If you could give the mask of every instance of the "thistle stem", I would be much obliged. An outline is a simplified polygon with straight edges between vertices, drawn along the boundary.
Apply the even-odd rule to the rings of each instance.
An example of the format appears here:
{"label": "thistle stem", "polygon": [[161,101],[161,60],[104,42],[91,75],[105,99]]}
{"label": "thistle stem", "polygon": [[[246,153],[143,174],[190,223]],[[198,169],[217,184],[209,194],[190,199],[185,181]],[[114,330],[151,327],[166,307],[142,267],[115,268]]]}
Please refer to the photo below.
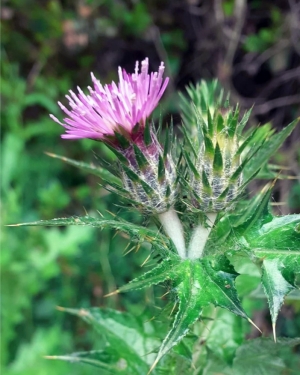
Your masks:
{"label": "thistle stem", "polygon": [[175,246],[180,257],[184,259],[186,258],[186,250],[185,246],[184,233],[181,221],[180,221],[178,216],[176,212],[172,207],[170,210],[165,212],[158,215],[158,217],[162,225],[165,232],[170,238],[173,242]]}
{"label": "thistle stem", "polygon": [[190,242],[188,249],[187,256],[187,258],[192,259],[197,259],[202,257],[204,248],[206,244],[208,238],[215,221],[217,214],[218,213],[208,213],[207,216],[209,223],[210,227],[206,228],[202,225],[200,224],[194,229]]}

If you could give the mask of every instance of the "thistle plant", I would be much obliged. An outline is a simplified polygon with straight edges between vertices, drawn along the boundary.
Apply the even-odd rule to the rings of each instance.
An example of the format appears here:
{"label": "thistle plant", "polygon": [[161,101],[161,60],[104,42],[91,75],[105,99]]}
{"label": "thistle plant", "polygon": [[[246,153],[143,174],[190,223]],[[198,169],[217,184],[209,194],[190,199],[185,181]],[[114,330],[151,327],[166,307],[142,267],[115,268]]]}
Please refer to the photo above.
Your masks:
{"label": "thistle plant", "polygon": [[[113,164],[106,160],[99,160],[99,165],[90,165],[61,157],[64,161],[100,176],[102,186],[147,218],[145,226],[126,221],[120,217],[109,218],[88,216],[55,219],[17,225],[45,225],[49,226],[88,225],[99,228],[109,227],[126,233],[134,243],[148,242],[152,246],[151,253],[156,266],[110,294],[136,290],[163,283],[175,304],[171,314],[172,323],[158,349],[157,335],[149,337],[149,328],[144,332],[125,314],[99,308],[64,310],[81,317],[101,331],[107,332],[107,339],[112,346],[107,350],[80,353],[55,358],[93,364],[106,373],[119,374],[145,374],[149,372],[160,374],[211,374],[219,372],[214,364],[219,363],[225,374],[242,374],[242,361],[236,344],[227,363],[221,355],[219,348],[203,341],[203,331],[199,330],[205,319],[205,313],[219,307],[247,321],[260,330],[250,318],[244,308],[236,287],[237,270],[240,261],[253,263],[261,273],[261,283],[269,305],[275,341],[280,345],[297,345],[300,339],[277,339],[275,326],[279,311],[287,294],[299,287],[300,263],[300,215],[273,216],[269,206],[273,183],[268,183],[262,191],[252,198],[247,198],[247,187],[296,126],[297,120],[276,134],[266,126],[252,128],[248,126],[251,110],[241,114],[238,106],[232,106],[216,81],[188,87],[187,94],[181,93],[182,126],[178,125],[182,134],[182,141],[176,143],[172,127],[156,130],[151,116],[163,95],[168,83],[168,78],[163,79],[164,67],[162,62],[157,72],[149,73],[149,60],[136,64],[134,73],[130,74],[119,68],[119,84],[102,85],[92,73],[93,88],[89,87],[86,95],[79,87],[77,94],[71,91],[67,96],[69,107],[58,104],[67,117],[62,121],[51,115],[52,119],[66,129],[61,138],[70,139],[89,138],[103,143],[116,155],[117,163]],[[247,350],[271,350],[272,344],[268,339],[257,341],[252,346],[241,338],[239,344]],[[143,336],[148,344],[137,349],[133,337]],[[185,344],[184,355],[180,346],[192,334],[194,345]],[[206,357],[200,353],[202,347],[206,348]],[[268,360],[264,364],[268,370]]]}

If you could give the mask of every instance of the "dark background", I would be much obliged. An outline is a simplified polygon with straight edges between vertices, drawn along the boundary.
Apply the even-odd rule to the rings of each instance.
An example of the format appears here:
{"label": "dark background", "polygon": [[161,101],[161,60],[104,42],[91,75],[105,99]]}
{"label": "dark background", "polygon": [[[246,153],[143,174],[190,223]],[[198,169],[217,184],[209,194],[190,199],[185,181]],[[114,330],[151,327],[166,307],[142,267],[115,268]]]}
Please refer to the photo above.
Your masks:
{"label": "dark background", "polygon": [[[171,79],[161,107],[166,122],[172,114],[176,125],[180,124],[177,89],[184,91],[186,85],[205,79],[218,78],[225,89],[230,90],[233,102],[239,102],[242,110],[254,105],[251,125],[270,122],[275,129],[280,130],[300,114],[300,2],[295,0],[255,1],[236,0],[120,1],[103,0],[95,1],[47,1],[17,0],[2,2],[1,15],[2,41],[1,125],[2,131],[2,220],[4,224],[51,218],[97,211],[116,210],[112,204],[116,200],[100,188],[96,179],[45,155],[46,151],[80,160],[92,161],[95,153],[104,155],[108,152],[99,144],[88,140],[68,141],[59,139],[63,129],[49,118],[49,113],[62,117],[56,101],[63,101],[67,90],[90,85],[91,70],[104,84],[117,78],[117,67],[121,66],[129,72],[133,72],[136,61],[149,57],[151,69],[156,70],[161,60],[166,63],[166,73]],[[104,300],[103,295],[129,280],[140,271],[140,266],[148,255],[145,250],[124,258],[122,254],[127,240],[106,231],[100,233],[90,228],[5,228],[2,238],[2,362],[7,374],[64,374],[69,372],[68,364],[44,361],[41,357],[45,354],[58,354],[91,347],[94,338],[82,323],[70,318],[55,310],[56,305],[75,307],[101,305],[138,311],[144,302],[154,303],[152,290]],[[277,181],[274,191],[274,211],[279,214],[300,213],[299,152],[300,127],[298,126],[272,161],[290,178]],[[279,321],[279,334],[295,336],[297,323],[295,316],[297,304],[289,303],[283,308]],[[270,328],[268,313],[259,303],[258,318],[268,334]],[[250,185],[253,194],[265,181],[259,181]],[[89,374],[92,370],[80,368],[78,374]]]}

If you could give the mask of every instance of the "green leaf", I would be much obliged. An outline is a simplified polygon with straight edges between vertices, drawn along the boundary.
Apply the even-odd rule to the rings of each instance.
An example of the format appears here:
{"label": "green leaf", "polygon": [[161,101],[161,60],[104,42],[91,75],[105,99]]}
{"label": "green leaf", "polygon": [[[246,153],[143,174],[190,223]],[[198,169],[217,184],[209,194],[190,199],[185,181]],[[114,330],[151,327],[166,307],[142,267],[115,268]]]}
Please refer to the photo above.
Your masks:
{"label": "green leaf", "polygon": [[246,253],[237,252],[233,254],[235,255],[229,257],[230,262],[234,267],[234,268],[240,275],[236,279],[235,283],[238,294],[241,297],[247,296],[251,293],[259,288],[261,281],[261,271],[257,265],[252,262],[254,261],[248,257],[250,256]]}
{"label": "green leaf", "polygon": [[158,362],[164,355],[170,351],[172,347],[179,343],[184,336],[188,333],[189,328],[200,316],[203,308],[211,304],[224,308],[250,321],[242,307],[238,298],[234,283],[238,274],[233,269],[226,257],[208,257],[195,261],[187,259],[183,260],[176,256],[171,256],[165,259],[152,270],[137,278],[127,285],[120,288],[117,292],[139,289],[160,283],[168,280],[172,282],[173,289],[176,293],[178,306],[177,312],[171,329],[163,341],[159,350],[156,358],[151,368],[154,369]]}
{"label": "green leaf", "polygon": [[[284,301],[284,297],[291,291],[294,289],[294,286],[289,283],[283,276],[284,263],[278,258],[273,259],[263,259],[263,269],[262,282],[264,290],[268,300],[272,321],[274,336],[276,340],[275,328],[276,322],[278,315],[280,309]],[[299,264],[298,266],[299,272],[300,270]],[[299,259],[300,251],[298,257]]]}
{"label": "green leaf", "polygon": [[285,140],[291,133],[298,123],[298,119],[291,123],[285,128],[280,132],[276,134],[271,136],[257,152],[255,156],[247,164],[244,169],[244,176],[245,180],[247,180],[266,163],[267,163],[272,155],[278,150]]}
{"label": "green leaf", "polygon": [[[276,339],[275,326],[279,311],[284,301],[286,295],[296,288],[297,275],[300,276],[300,250],[299,246],[300,242],[300,235],[298,235],[298,248],[294,250],[290,249],[282,250],[275,248],[266,248],[254,249],[253,252],[260,261],[261,259],[263,272],[262,277],[262,284],[268,300],[272,321],[274,338]],[[289,243],[287,239],[285,246]]]}
{"label": "green leaf", "polygon": [[250,203],[246,209],[232,224],[236,230],[244,236],[247,232],[251,232],[250,233],[247,238],[252,237],[251,233],[255,233],[253,237],[257,238],[257,231],[261,224],[267,220],[271,220],[271,216],[269,213],[268,207],[271,194],[272,184],[267,184],[262,190]]}
{"label": "green leaf", "polygon": [[177,256],[172,256],[174,257],[169,257],[165,259],[160,263],[156,267],[142,275],[134,279],[127,284],[119,288],[117,292],[126,292],[132,290],[142,289],[142,288],[151,286],[152,285],[156,285],[166,280],[172,279],[177,276],[178,269],[181,269],[181,259]]}
{"label": "green leaf", "polygon": [[261,265],[262,271],[262,284],[269,303],[270,311],[272,319],[274,336],[276,339],[275,330],[275,326],[278,314],[281,307],[287,294],[297,287],[297,279],[300,274],[300,234],[298,228],[300,224],[300,215],[290,215],[279,217],[273,217],[270,213],[268,207],[271,191],[271,186],[269,183],[258,196],[253,198],[244,209],[241,210],[239,215],[225,215],[217,224],[205,249],[205,254],[216,254],[215,243],[218,243],[218,251],[230,255],[237,254],[241,254],[241,251],[245,251],[244,256],[248,256],[257,263]]}
{"label": "green leaf", "polygon": [[261,263],[263,272],[261,281],[269,304],[273,327],[274,338],[276,338],[275,327],[279,311],[284,301],[285,296],[296,287],[296,277],[300,272],[300,234],[297,230],[297,226],[300,222],[300,215],[290,215],[279,217],[273,217],[268,210],[268,203],[271,191],[271,187],[266,186],[265,191],[253,199],[251,203],[244,213],[232,226],[236,229],[235,234],[237,239],[242,243],[243,238],[246,246]]}
{"label": "green leaf", "polygon": [[83,216],[81,217],[75,216],[67,218],[59,218],[48,220],[43,220],[32,222],[9,225],[12,226],[67,226],[71,225],[82,226],[90,226],[103,229],[108,228],[112,228],[118,231],[124,232],[130,236],[132,240],[136,240],[140,243],[145,242],[149,242],[153,247],[162,252],[165,253],[167,249],[170,249],[170,242],[168,238],[161,234],[156,231],[128,222],[119,218],[114,220],[110,220],[100,217],[96,218],[89,216]]}
{"label": "green leaf", "polygon": [[197,292],[200,286],[198,286],[197,275],[195,264],[189,261],[184,261],[180,270],[185,276],[177,287],[177,294],[179,301],[179,307],[171,329],[162,343],[156,358],[151,368],[152,370],[157,365],[158,361],[176,345],[188,332],[189,327],[199,318],[202,311],[202,303],[201,299],[197,298]]}
{"label": "green leaf", "polygon": [[235,279],[238,275],[226,257],[223,256],[219,257],[206,257],[202,260],[204,268],[200,271],[201,275],[197,275],[203,284],[203,297],[207,302],[226,309],[250,321],[241,305],[234,285]]}
{"label": "green leaf", "polygon": [[[155,331],[152,322],[144,322],[127,313],[117,311],[110,309],[93,308],[79,309],[75,309],[59,308],[61,310],[80,317],[94,328],[100,335],[105,337],[106,345],[109,344],[109,351],[117,361],[113,366],[119,366],[120,370],[125,369],[120,373],[134,375],[138,375],[147,373],[155,355],[153,352],[157,347],[159,342],[155,337]],[[106,347],[104,352],[107,352]],[[101,354],[98,351],[98,356]]]}
{"label": "green leaf", "polygon": [[[230,215],[226,214],[218,221],[210,235],[209,239],[205,248],[205,254],[211,254],[216,253],[216,247],[223,253],[229,250],[241,250],[250,249],[250,245],[247,241],[252,237],[256,239],[258,238],[257,230],[266,221],[272,220],[272,215],[269,214],[268,207],[271,191],[271,185],[267,184],[262,191],[262,192],[253,198],[243,207],[239,207],[236,213]],[[215,246],[217,242],[218,247]],[[253,226],[252,232],[250,231]]]}
{"label": "green leaf", "polygon": [[[171,329],[161,345],[155,361],[152,366],[152,370],[161,358],[186,335],[190,326],[200,317],[202,309],[210,304],[224,308],[250,321],[243,309],[238,298],[234,283],[235,279],[238,275],[230,264],[226,257],[208,257],[195,261],[187,259],[183,260],[174,267],[171,272],[173,273],[172,278],[178,300],[178,309]],[[159,281],[164,281],[160,273]],[[165,274],[168,279],[170,275],[166,272]],[[149,281],[153,274],[150,274]],[[155,278],[155,284],[158,279]]]}
{"label": "green leaf", "polygon": [[297,230],[297,227],[300,223],[300,214],[282,216],[280,217],[273,217],[267,214],[264,217],[266,222],[261,222],[262,225],[258,228],[254,228],[248,233],[247,238],[248,241],[253,248],[262,248],[274,250],[287,250],[292,252],[292,250],[300,250],[300,234]]}

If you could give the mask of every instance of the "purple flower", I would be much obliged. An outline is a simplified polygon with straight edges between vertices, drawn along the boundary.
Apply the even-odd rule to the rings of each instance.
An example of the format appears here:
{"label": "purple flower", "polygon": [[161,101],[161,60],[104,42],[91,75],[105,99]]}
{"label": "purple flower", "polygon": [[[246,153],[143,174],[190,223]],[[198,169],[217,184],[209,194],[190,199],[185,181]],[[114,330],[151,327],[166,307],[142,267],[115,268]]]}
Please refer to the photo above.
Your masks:
{"label": "purple flower", "polygon": [[91,73],[94,88],[88,87],[89,95],[84,94],[82,90],[78,87],[78,95],[70,90],[70,95],[66,95],[71,109],[69,109],[59,102],[58,103],[67,116],[64,120],[64,122],[60,122],[55,116],[49,115],[53,120],[65,127],[66,133],[62,135],[62,138],[73,139],[86,138],[103,139],[107,136],[113,136],[115,131],[121,128],[126,133],[130,134],[137,123],[142,127],[145,127],[145,122],[157,105],[167,86],[169,78],[163,80],[164,66],[163,61],[157,72],[148,73],[149,64],[148,57],[141,62],[141,71],[139,74],[139,62],[136,63],[134,74],[129,74],[124,70],[119,67],[119,83],[112,82],[111,84],[103,86]]}

